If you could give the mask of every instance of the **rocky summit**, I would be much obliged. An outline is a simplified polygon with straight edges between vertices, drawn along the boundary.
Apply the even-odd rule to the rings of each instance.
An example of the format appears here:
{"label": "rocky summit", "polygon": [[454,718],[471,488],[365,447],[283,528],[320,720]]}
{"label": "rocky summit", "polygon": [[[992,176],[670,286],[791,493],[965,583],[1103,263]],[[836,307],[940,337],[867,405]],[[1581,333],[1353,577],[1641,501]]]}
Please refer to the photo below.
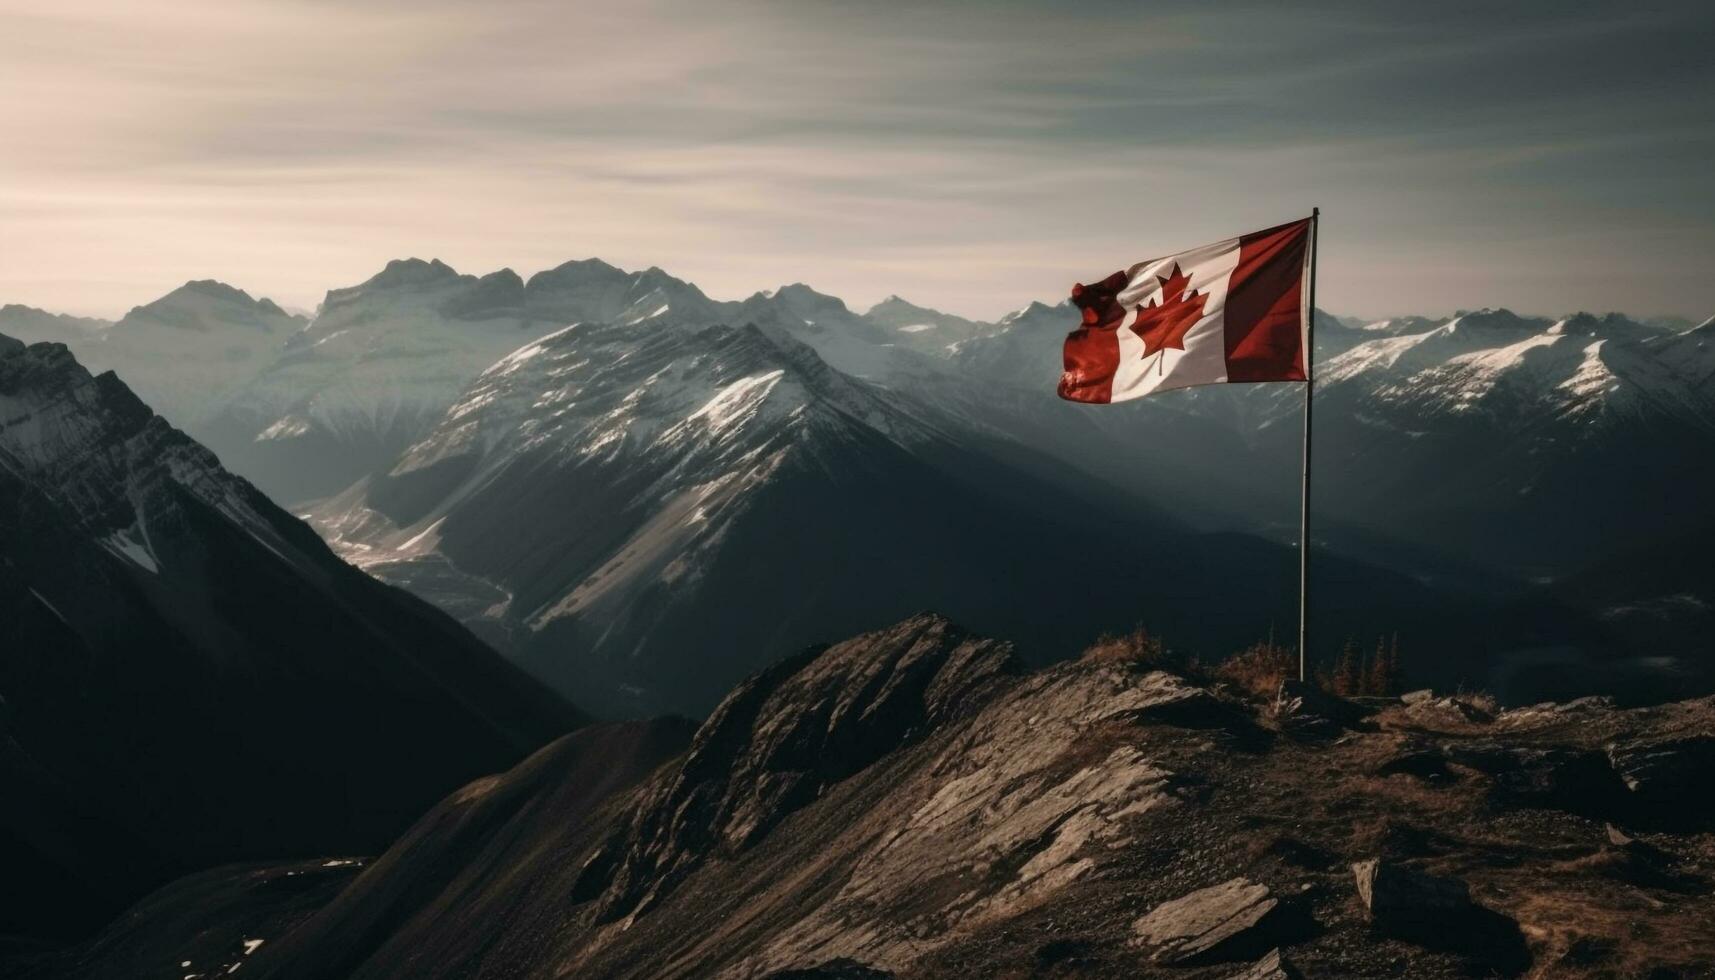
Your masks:
{"label": "rocky summit", "polygon": [[1105,652],[1031,672],[1000,642],[969,635],[939,616],[926,615],[779,663],[741,684],[699,728],[673,721],[595,725],[565,737],[509,772],[476,781],[448,797],[381,856],[223,868],[164,888],[78,952],[34,963],[24,975],[86,977],[650,977],[798,978],[973,977],[1682,977],[1707,976],[1715,957],[1714,699],[1627,710],[1601,699],[1503,710],[1479,697],[1434,695],[1346,701],[1256,676],[1217,676]]}

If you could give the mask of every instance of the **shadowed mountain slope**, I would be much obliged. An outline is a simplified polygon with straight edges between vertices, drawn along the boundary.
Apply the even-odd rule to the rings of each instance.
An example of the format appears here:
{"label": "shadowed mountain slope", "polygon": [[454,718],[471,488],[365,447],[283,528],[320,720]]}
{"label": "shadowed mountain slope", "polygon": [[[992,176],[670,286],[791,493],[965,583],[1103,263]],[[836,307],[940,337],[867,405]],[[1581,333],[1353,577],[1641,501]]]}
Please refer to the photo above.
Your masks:
{"label": "shadowed mountain slope", "polygon": [[311,530],[219,466],[212,454],[158,417],[111,373],[91,377],[61,344],[28,346],[0,336],[0,765],[6,805],[0,813],[0,840],[8,873],[0,931],[65,935],[88,927],[168,877],[226,861],[374,849],[452,786],[513,761],[581,722],[581,715],[426,603],[372,579],[337,559]]}

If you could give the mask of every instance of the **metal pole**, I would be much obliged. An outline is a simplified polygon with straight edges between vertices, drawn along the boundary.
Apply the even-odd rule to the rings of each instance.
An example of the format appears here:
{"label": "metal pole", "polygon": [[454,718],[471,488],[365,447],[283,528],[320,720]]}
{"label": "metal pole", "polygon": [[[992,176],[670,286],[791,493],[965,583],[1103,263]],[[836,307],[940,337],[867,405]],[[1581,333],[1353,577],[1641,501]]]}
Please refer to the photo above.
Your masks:
{"label": "metal pole", "polygon": [[1307,681],[1308,629],[1308,574],[1310,545],[1309,526],[1311,491],[1312,431],[1312,407],[1316,263],[1319,234],[1319,207],[1313,209],[1310,231],[1309,253],[1310,279],[1306,318],[1304,361],[1306,378],[1304,393],[1304,419],[1302,455],[1301,512],[1299,543],[1300,556],[1299,647],[1299,678],[1301,682]]}

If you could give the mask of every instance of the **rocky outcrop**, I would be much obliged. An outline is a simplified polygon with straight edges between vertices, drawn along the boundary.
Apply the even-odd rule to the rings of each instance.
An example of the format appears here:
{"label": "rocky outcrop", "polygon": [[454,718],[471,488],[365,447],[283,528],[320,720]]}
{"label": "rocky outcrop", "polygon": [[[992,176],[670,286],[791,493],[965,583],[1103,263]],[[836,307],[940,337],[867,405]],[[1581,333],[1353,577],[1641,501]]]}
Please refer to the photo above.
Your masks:
{"label": "rocky outcrop", "polygon": [[1280,904],[1267,887],[1241,878],[1236,878],[1161,904],[1135,923],[1133,928],[1140,944],[1150,949],[1152,958],[1158,962],[1173,964],[1189,963],[1220,956],[1243,944],[1254,945],[1267,920],[1277,912]]}
{"label": "rocky outcrop", "polygon": [[1633,809],[1655,824],[1706,828],[1715,826],[1715,735],[1703,734],[1657,741],[1637,740],[1611,745],[1607,751],[1608,758],[1626,789]]}
{"label": "rocky outcrop", "polygon": [[788,969],[769,974],[762,980],[892,980],[892,974],[870,968],[850,960],[840,959],[815,966],[801,969]]}
{"label": "rocky outcrop", "polygon": [[1318,735],[1333,737],[1342,731],[1360,726],[1368,716],[1374,713],[1374,709],[1350,700],[1328,694],[1315,685],[1294,679],[1288,679],[1282,683],[1272,706],[1272,715],[1277,724],[1283,728],[1301,735]]}
{"label": "rocky outcrop", "polygon": [[682,765],[638,801],[632,814],[586,863],[573,897],[600,896],[601,918],[608,919],[644,910],[664,896],[677,881],[711,856],[740,852],[787,816],[817,798],[825,787],[922,738],[935,727],[967,710],[984,691],[1016,670],[1007,645],[967,636],[939,616],[921,615],[887,630],[788,660],[746,681],[717,708],[699,731]]}
{"label": "rocky outcrop", "polygon": [[[230,958],[244,940],[264,940],[239,975],[282,980],[497,977],[692,978],[1060,976],[1213,980],[1400,975],[1435,980],[1588,967],[1627,977],[1715,963],[1715,897],[1705,880],[1706,836],[1581,813],[1570,776],[1546,797],[1498,790],[1515,775],[1608,761],[1606,746],[1663,746],[1711,730],[1715,701],[1629,711],[1602,704],[1508,712],[1487,723],[1379,703],[1356,727],[1306,731],[1279,722],[1274,706],[1141,663],[1095,658],[1024,673],[999,644],[927,615],[780,663],[743,683],[672,760],[668,728],[646,753],[611,725],[584,731],[504,776],[474,783],[447,800],[333,898],[260,908],[262,893],[234,893],[196,932],[197,955]],[[115,928],[70,976],[83,980],[169,968],[176,919],[141,949],[147,911]]]}

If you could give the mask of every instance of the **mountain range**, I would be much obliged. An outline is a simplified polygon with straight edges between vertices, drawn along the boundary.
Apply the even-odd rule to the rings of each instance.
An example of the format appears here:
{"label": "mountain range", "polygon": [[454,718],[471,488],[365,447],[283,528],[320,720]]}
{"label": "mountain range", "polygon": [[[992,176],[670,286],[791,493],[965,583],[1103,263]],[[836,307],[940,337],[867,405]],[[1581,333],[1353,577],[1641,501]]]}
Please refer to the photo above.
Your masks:
{"label": "mountain range", "polygon": [[[102,330],[8,307],[0,323],[26,319],[116,369],[239,472],[307,518],[343,557],[436,603],[557,686],[607,713],[706,710],[720,691],[769,655],[932,605],[1018,641],[1032,659],[1061,657],[1097,632],[1141,623],[1213,656],[1291,622],[1302,388],[1222,385],[1095,409],[1061,402],[1051,393],[1070,306],[1033,303],[992,324],[952,317],[892,297],[863,314],[800,283],[726,303],[656,268],[632,273],[589,259],[532,275],[463,276],[439,261],[401,260],[354,288],[333,290],[307,324],[239,291],[194,283]],[[1648,675],[1638,689],[1683,687],[1715,672],[1693,628],[1708,607],[1695,582],[1696,556],[1673,540],[1673,529],[1700,525],[1715,425],[1708,341],[1715,326],[1574,315],[1553,320],[1489,311],[1366,322],[1318,313],[1316,544],[1333,557],[1315,562],[1316,655],[1328,659],[1347,637],[1401,630],[1426,653],[1412,665],[1427,681],[1469,681],[1531,696],[1514,667],[1550,661],[1571,677],[1615,678],[1614,659]],[[1637,549],[1658,540],[1658,594],[1611,596],[1570,612],[1553,584]],[[1638,604],[1664,611],[1665,629],[1620,628]],[[218,349],[233,367],[210,385],[196,381]],[[1247,616],[1218,611],[1230,592],[1242,592]],[[1455,608],[1496,625],[1472,632]],[[179,356],[130,356],[137,345]]]}

